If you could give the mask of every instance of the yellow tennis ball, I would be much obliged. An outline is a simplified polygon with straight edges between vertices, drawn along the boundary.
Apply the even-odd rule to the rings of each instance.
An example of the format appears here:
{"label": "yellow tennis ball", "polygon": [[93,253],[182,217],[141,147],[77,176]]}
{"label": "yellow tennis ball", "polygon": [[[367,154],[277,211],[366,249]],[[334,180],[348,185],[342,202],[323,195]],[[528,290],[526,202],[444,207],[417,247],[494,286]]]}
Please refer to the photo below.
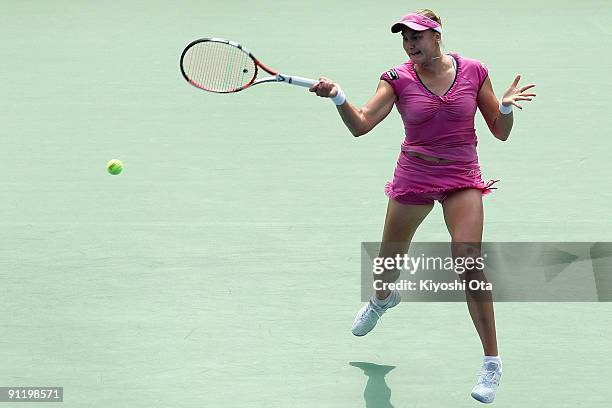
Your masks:
{"label": "yellow tennis ball", "polygon": [[107,171],[112,175],[117,175],[121,173],[123,169],[123,165],[121,161],[117,159],[111,159],[107,164]]}

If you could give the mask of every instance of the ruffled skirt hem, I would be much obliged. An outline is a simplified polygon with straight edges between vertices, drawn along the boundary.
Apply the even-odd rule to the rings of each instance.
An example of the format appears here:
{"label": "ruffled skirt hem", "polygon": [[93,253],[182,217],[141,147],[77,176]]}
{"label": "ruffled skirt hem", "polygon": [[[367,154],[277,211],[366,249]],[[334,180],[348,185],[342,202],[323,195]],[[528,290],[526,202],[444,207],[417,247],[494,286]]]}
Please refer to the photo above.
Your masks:
{"label": "ruffled skirt hem", "polygon": [[409,188],[398,191],[393,188],[393,181],[388,181],[385,185],[384,190],[386,195],[390,198],[395,198],[402,195],[410,193],[426,193],[445,192],[449,192],[454,190],[470,188],[475,188],[481,190],[483,195],[487,195],[493,192],[498,187],[490,187],[494,184],[501,180],[491,180],[487,183],[476,183],[454,186],[450,187],[446,187],[423,189],[413,189]]}

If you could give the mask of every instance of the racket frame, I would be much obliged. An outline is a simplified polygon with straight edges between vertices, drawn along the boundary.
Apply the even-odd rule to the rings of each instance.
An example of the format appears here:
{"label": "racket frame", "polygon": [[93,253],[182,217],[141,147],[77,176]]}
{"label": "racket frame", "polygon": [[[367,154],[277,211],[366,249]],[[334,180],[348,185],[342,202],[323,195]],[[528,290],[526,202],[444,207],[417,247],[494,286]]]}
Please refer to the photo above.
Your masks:
{"label": "racket frame", "polygon": [[[264,64],[259,60],[247,49],[241,45],[233,41],[220,38],[210,37],[212,38],[203,38],[197,39],[189,43],[182,52],[180,60],[180,66],[181,72],[186,81],[196,88],[216,93],[236,93],[256,84],[271,82],[281,82],[303,87],[310,87],[318,82],[317,80],[284,74],[280,73]],[[188,77],[183,67],[184,58],[188,51],[195,45],[204,42],[215,42],[229,45],[237,48],[244,52],[253,60],[255,67],[255,72],[251,80],[246,84],[239,88],[227,91],[221,91],[204,88]],[[272,76],[256,79],[260,68]]]}

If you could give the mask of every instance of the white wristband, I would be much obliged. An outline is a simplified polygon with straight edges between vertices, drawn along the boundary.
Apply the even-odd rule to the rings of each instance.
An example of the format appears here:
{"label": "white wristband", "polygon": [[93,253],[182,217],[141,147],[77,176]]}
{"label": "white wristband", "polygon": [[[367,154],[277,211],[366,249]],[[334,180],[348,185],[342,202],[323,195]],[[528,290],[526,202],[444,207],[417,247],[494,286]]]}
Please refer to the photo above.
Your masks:
{"label": "white wristband", "polygon": [[511,113],[512,111],[512,105],[506,106],[503,105],[500,100],[499,110],[503,115],[507,115]]}
{"label": "white wristband", "polygon": [[339,87],[337,87],[337,93],[335,97],[330,98],[335,105],[341,105],[345,103],[346,99],[345,95],[341,88]]}

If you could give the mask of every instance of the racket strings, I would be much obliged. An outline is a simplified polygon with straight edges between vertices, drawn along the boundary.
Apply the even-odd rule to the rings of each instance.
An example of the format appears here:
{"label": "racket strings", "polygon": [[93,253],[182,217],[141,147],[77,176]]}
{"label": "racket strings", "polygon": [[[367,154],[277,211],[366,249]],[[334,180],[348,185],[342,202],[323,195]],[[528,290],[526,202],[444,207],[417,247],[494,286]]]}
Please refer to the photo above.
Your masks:
{"label": "racket strings", "polygon": [[191,47],[185,55],[183,63],[185,73],[194,85],[213,92],[231,92],[242,88],[250,83],[256,75],[256,66],[252,58],[244,51],[229,44],[212,41],[198,43]]}

